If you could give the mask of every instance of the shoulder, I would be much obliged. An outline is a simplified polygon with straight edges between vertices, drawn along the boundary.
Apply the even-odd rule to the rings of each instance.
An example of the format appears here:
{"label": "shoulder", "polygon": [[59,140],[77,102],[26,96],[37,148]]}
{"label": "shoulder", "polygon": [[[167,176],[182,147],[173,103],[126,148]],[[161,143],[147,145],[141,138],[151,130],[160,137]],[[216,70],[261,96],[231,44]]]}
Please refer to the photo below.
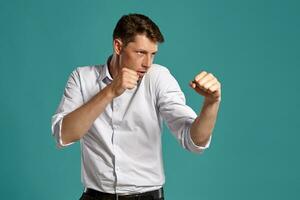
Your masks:
{"label": "shoulder", "polygon": [[164,66],[157,64],[152,64],[152,65],[149,69],[147,75],[148,73],[149,78],[154,81],[156,81],[160,79],[170,78],[168,77],[172,76],[168,68]]}
{"label": "shoulder", "polygon": [[164,66],[157,64],[153,64],[149,69],[145,78],[145,82],[149,82],[151,86],[153,89],[154,90],[159,93],[163,92],[167,90],[174,90],[174,88],[179,88],[179,86],[177,81],[168,68]]}
{"label": "shoulder", "polygon": [[152,64],[152,65],[149,70],[149,72],[148,70],[149,74],[154,75],[158,75],[160,73],[170,73],[168,68],[164,66],[157,64]]}
{"label": "shoulder", "polygon": [[154,82],[158,83],[162,81],[171,81],[171,82],[175,81],[175,78],[167,67],[157,64],[153,64],[149,69],[147,74],[148,74],[150,80],[154,81]]}
{"label": "shoulder", "polygon": [[82,80],[83,79],[94,79],[98,78],[100,74],[103,67],[103,65],[90,65],[88,66],[79,66],[74,69],[71,74],[71,77],[78,78]]}
{"label": "shoulder", "polygon": [[84,75],[84,74],[95,73],[99,73],[99,70],[101,70],[103,66],[104,65],[91,65],[87,66],[79,66],[75,68],[73,72],[77,72],[76,73]]}

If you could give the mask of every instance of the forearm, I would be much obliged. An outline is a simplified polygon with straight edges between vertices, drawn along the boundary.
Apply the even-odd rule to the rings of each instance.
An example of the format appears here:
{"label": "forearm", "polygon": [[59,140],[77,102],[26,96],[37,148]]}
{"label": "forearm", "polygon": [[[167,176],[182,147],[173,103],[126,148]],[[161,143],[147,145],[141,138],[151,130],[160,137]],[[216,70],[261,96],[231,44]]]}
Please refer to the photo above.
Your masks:
{"label": "forearm", "polygon": [[200,115],[196,118],[192,125],[190,130],[191,134],[191,137],[194,143],[199,146],[205,146],[205,145],[208,141],[213,131],[217,117],[218,112],[220,103],[220,101],[213,102],[205,101],[204,102],[201,111]]}
{"label": "forearm", "polygon": [[105,109],[108,104],[113,100],[113,96],[112,94],[109,86],[108,86],[102,90],[98,93],[89,101],[85,104],[75,110],[64,117],[63,122],[62,120],[61,136],[62,141],[64,144],[76,141],[83,137],[87,132],[90,127],[95,120]]}

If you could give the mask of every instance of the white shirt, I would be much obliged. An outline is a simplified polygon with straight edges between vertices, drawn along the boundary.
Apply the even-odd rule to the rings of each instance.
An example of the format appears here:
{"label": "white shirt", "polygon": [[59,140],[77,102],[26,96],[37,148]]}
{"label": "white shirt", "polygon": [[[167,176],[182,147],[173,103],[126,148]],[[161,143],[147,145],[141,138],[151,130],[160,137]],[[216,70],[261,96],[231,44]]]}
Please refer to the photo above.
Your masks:
{"label": "white shirt", "polygon": [[[83,185],[87,188],[92,188],[99,191],[110,193],[130,194],[135,193],[144,192],[157,189],[163,186],[165,179],[163,166],[161,140],[164,119],[169,128],[183,148],[193,152],[200,153],[209,146],[211,137],[205,147],[195,145],[190,136],[190,127],[197,115],[191,108],[186,105],[184,95],[175,79],[165,67],[155,64],[154,63],[135,88],[131,90],[127,90],[121,95],[113,99],[113,100],[99,116],[94,122],[85,136],[80,139],[81,149],[81,177]],[[85,103],[105,87],[112,81],[107,64],[91,66],[79,67],[72,72],[66,85],[64,93],[60,104],[52,119],[52,132],[60,148],[71,144],[62,145],[61,134],[62,121],[63,117]]]}

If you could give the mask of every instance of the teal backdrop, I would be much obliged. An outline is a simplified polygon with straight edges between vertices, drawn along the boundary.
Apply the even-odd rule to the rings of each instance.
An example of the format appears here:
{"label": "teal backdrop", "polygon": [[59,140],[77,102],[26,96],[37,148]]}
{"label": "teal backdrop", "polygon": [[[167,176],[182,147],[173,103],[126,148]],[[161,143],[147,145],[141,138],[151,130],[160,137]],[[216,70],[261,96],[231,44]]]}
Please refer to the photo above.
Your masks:
{"label": "teal backdrop", "polygon": [[189,88],[188,83],[201,69],[211,72],[222,82],[222,102],[211,145],[201,156],[183,150],[166,127],[163,134],[163,146],[166,177],[165,191],[167,200],[197,199],[202,200],[245,200],[260,199],[283,200],[300,200],[300,166],[299,147],[300,135],[299,126],[300,86],[299,82],[300,64],[300,2],[295,0],[234,0],[218,1],[214,0],[156,1],[124,0],[115,1],[85,0],[14,0],[8,1],[0,0],[0,88],[1,94],[0,129],[1,136],[0,193],[1,199],[60,200],[79,199],[82,192],[80,177],[80,148],[78,143],[61,150],[57,149],[50,128],[51,118],[58,105],[69,74],[75,67],[79,66],[103,63],[112,51],[112,31],[118,19],[124,14],[136,12],[148,15],[158,24],[167,40],[161,46],[155,62],[167,66],[178,81],[186,96],[187,102],[195,111],[199,110],[204,99]]}

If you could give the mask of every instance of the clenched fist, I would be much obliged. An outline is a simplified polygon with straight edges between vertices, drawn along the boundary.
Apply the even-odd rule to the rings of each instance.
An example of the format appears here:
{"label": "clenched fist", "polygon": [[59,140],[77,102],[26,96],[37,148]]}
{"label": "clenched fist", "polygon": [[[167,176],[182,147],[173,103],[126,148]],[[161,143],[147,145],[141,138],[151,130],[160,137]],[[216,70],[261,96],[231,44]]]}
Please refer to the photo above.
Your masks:
{"label": "clenched fist", "polygon": [[137,72],[136,71],[123,67],[125,68],[122,68],[116,77],[115,77],[110,85],[111,88],[113,93],[114,97],[116,97],[120,95],[127,89],[132,89],[137,85],[139,77]]}
{"label": "clenched fist", "polygon": [[197,75],[190,83],[190,85],[194,90],[206,98],[204,99],[210,102],[216,102],[221,101],[221,85],[220,83],[214,75],[205,71],[203,71]]}

